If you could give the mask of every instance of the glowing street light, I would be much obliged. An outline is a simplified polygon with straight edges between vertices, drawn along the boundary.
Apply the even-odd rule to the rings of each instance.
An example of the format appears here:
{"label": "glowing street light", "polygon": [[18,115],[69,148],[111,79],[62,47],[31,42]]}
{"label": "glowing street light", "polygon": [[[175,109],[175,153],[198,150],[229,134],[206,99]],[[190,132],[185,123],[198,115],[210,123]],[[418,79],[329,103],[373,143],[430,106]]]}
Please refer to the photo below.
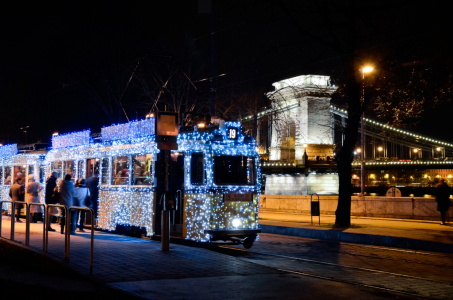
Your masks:
{"label": "glowing street light", "polygon": [[[362,112],[361,121],[361,150],[360,154],[361,164],[361,195],[364,196],[365,192],[365,167],[364,156],[365,152],[364,137],[364,112]],[[360,70],[362,73],[362,97],[361,101],[363,106],[364,100],[364,74],[370,72],[374,69],[373,68],[369,66],[365,66]]]}

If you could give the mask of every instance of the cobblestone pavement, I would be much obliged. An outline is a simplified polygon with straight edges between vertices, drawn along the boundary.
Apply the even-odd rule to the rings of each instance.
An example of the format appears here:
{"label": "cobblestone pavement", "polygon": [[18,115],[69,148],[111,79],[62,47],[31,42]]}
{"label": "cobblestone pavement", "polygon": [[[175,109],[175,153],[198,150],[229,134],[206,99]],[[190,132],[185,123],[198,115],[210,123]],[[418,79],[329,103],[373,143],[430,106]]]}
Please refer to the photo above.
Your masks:
{"label": "cobblestone pavement", "polygon": [[241,251],[225,252],[242,260],[277,269],[303,273],[310,275],[330,278],[335,280],[386,288],[436,299],[453,299],[453,254],[406,250],[393,248],[324,241],[297,237],[293,237],[269,234],[260,234],[260,240],[249,250],[245,250],[240,246],[227,246],[227,248],[234,248]]}
{"label": "cobblestone pavement", "polygon": [[[285,237],[263,235],[262,240],[255,243],[254,250],[263,251],[264,255],[253,252],[227,249],[244,255],[233,255],[203,248],[171,244],[169,252],[161,252],[160,242],[96,231],[95,236],[94,269],[92,277],[113,287],[121,289],[148,299],[279,299],[300,299],[302,295],[306,299],[385,299],[390,298],[413,299],[409,296],[392,294],[385,291],[345,283],[340,280],[327,280],[305,276],[297,273],[309,274],[321,274],[325,277],[342,279],[347,282],[369,284],[378,287],[386,287],[389,275],[376,274],[361,270],[326,265],[267,255],[266,251],[282,255],[299,251],[290,243],[301,243],[298,239],[289,239]],[[82,273],[89,275],[90,236],[88,232],[71,236],[70,266]],[[49,232],[49,255],[57,260],[64,260],[64,236],[58,232]],[[42,224],[31,224],[30,248],[36,251],[42,251]],[[431,286],[434,290],[429,292],[430,296],[442,297],[443,293],[448,296],[446,287],[448,283],[431,282]],[[402,291],[411,292],[410,288],[417,288],[423,284],[423,280],[414,279],[413,285],[408,285],[396,276],[395,283],[404,284],[404,287],[391,286]],[[15,241],[23,244],[25,239],[25,223],[18,223],[16,227]],[[8,239],[10,230],[8,217],[4,217],[2,237]],[[423,295],[429,294],[423,290]]]}

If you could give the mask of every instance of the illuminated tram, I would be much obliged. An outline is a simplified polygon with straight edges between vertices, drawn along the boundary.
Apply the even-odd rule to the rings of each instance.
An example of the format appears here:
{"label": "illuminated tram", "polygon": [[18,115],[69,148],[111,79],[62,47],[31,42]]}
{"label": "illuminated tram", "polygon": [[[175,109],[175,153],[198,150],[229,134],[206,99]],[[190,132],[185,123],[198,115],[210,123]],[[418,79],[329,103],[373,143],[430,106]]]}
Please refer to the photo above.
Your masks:
{"label": "illuminated tram", "polygon": [[[29,175],[34,175],[36,182],[43,184],[46,180],[46,162],[45,160],[46,150],[28,150],[18,154],[18,148],[16,144],[0,146],[0,201],[10,201],[9,193],[11,186],[17,178],[22,178],[22,183],[27,187]],[[3,203],[3,210],[11,212],[11,205],[8,203]],[[39,192],[40,199],[44,199],[44,190]]]}
{"label": "illuminated tram", "polygon": [[[182,128],[177,138],[178,150],[172,151],[169,166],[169,190],[174,192],[173,210],[170,214],[171,229],[172,233],[193,241],[206,242],[220,240],[241,243],[247,248],[252,246],[260,231],[258,221],[260,178],[259,158],[253,138],[244,134],[240,122],[230,122],[218,121],[215,126]],[[52,137],[52,149],[45,154],[13,154],[14,149],[10,149],[9,155],[1,159],[1,200],[9,200],[8,194],[10,185],[5,180],[15,167],[24,166],[26,174],[39,173],[39,182],[44,185],[46,176],[55,170],[61,179],[68,173],[74,180],[96,176],[99,181],[99,191],[97,224],[98,228],[115,231],[118,225],[131,226],[145,229],[148,237],[160,232],[160,213],[164,206],[157,194],[156,181],[156,165],[159,172],[158,156],[162,153],[157,146],[155,132],[155,117],[144,120],[131,122],[102,128],[101,137],[93,140],[89,130]],[[8,146],[0,146],[0,154],[5,151]],[[44,194],[40,201],[44,201]]]}

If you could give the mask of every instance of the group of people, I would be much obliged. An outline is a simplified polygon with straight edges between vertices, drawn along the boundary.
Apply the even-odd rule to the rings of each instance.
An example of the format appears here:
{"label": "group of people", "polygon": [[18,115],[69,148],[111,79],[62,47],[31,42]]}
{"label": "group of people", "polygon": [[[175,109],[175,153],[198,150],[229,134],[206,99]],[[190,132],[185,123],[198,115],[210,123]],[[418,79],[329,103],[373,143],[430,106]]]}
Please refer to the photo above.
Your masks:
{"label": "group of people", "polygon": [[[94,175],[87,180],[83,179],[78,179],[75,185],[70,174],[65,175],[64,180],[58,179],[58,172],[53,172],[46,182],[45,201],[46,204],[57,204],[64,205],[68,208],[72,206],[93,208],[95,215],[95,220],[97,215],[98,185],[98,178]],[[22,177],[17,177],[10,189],[10,196],[14,202],[40,203],[40,198],[39,194],[44,188],[41,184],[37,182],[34,175],[28,175],[28,183],[26,188],[22,181]],[[85,210],[78,210],[71,214],[70,228],[65,229],[70,230],[70,234],[74,234],[77,227],[79,232],[84,232]],[[36,205],[31,205],[29,209],[32,216],[32,222],[37,222],[39,215],[43,214],[42,206]],[[48,231],[57,231],[51,227],[52,217],[60,214],[60,212],[56,207],[52,207],[49,211],[48,224]],[[16,222],[23,222],[20,220],[21,210],[23,205],[20,203],[16,203]],[[65,211],[61,209],[61,233],[64,234],[65,220]],[[80,216],[80,222],[78,222]]]}

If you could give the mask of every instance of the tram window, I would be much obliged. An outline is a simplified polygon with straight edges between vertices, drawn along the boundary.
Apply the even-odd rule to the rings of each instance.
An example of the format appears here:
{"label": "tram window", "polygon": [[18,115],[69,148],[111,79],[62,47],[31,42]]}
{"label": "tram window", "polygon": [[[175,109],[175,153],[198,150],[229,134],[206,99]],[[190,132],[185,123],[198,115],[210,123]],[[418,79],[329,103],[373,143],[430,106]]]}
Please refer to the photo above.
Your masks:
{"label": "tram window", "polygon": [[132,180],[131,185],[152,185],[153,181],[151,177],[153,157],[151,153],[146,155],[136,155],[132,156]]}
{"label": "tram window", "polygon": [[63,178],[62,173],[63,175],[62,169],[63,163],[61,162],[52,162],[51,165],[51,172],[57,172],[58,174],[58,178],[64,179]]}
{"label": "tram window", "polygon": [[104,184],[108,184],[109,176],[109,159],[107,158],[103,158],[102,161],[102,178],[101,183]]}
{"label": "tram window", "polygon": [[78,161],[77,164],[77,180],[84,178],[83,173],[84,175],[83,168],[83,161]]}
{"label": "tram window", "polygon": [[44,184],[46,181],[45,172],[46,174],[46,166],[39,166],[39,180],[41,184]]}
{"label": "tram window", "polygon": [[24,183],[25,182],[26,168],[25,166],[14,166],[14,180],[15,180],[20,177],[22,178],[22,182]]}
{"label": "tram window", "polygon": [[72,161],[64,161],[64,169],[63,176],[70,175],[71,175],[72,181],[74,181],[74,171],[75,167],[74,165],[74,161],[70,160]]}
{"label": "tram window", "polygon": [[0,185],[2,185],[4,180],[3,179],[3,167],[0,167]]}
{"label": "tram window", "polygon": [[11,167],[5,167],[4,170],[4,185],[11,185],[12,180],[11,173]]}
{"label": "tram window", "polygon": [[112,177],[111,184],[114,185],[127,185],[130,183],[128,182],[129,176],[129,157],[127,156],[116,156],[118,157],[113,157],[112,164]]}
{"label": "tram window", "polygon": [[249,185],[255,184],[256,180],[256,171],[255,167],[254,158],[249,158],[245,156],[229,156],[224,155],[220,156],[214,156],[214,183],[221,185]]}
{"label": "tram window", "polygon": [[206,179],[204,167],[204,160],[203,153],[199,152],[200,153],[192,153],[191,158],[191,184],[204,184],[206,183]]}
{"label": "tram window", "polygon": [[247,160],[247,184],[254,185],[256,182],[256,171],[255,158],[251,157],[248,157]]}
{"label": "tram window", "polygon": [[29,165],[28,168],[28,174],[31,175],[35,173],[34,170],[34,165]]}

